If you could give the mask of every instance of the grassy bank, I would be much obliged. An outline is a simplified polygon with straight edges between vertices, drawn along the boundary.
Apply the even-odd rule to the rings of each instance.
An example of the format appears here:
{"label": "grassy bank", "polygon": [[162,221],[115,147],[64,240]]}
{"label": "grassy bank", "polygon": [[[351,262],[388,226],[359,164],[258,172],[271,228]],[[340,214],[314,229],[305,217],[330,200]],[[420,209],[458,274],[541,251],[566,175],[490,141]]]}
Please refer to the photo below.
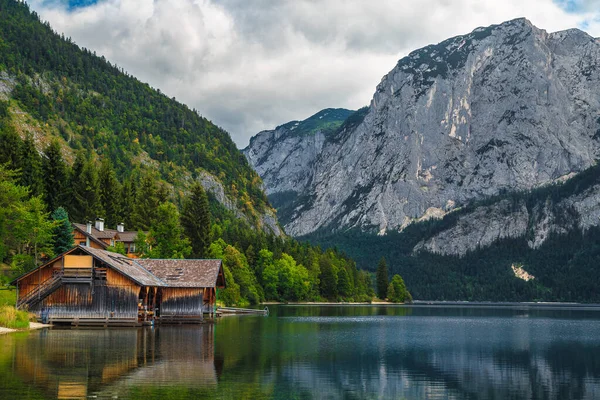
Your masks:
{"label": "grassy bank", "polygon": [[20,329],[29,328],[29,313],[25,311],[21,311],[17,310],[14,306],[5,305],[0,307],[0,326],[3,327],[13,329]]}
{"label": "grassy bank", "polygon": [[16,290],[6,289],[2,289],[0,292],[0,327],[15,329],[22,329],[29,328],[29,324],[30,316],[28,312],[24,311],[20,311],[15,308],[16,300]]}

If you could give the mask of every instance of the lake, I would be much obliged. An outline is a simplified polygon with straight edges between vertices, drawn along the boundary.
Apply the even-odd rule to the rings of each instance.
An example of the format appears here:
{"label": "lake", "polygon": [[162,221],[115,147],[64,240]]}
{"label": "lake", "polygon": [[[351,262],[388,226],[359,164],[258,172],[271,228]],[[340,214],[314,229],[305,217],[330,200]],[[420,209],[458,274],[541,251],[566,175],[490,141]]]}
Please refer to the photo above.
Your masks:
{"label": "lake", "polygon": [[215,324],[137,328],[87,329],[50,329],[0,336],[0,399],[91,398],[152,399],[190,399],[207,398],[230,399],[339,399],[600,399],[600,309],[591,307],[485,306],[419,306],[270,306],[270,317],[255,316],[223,317]]}

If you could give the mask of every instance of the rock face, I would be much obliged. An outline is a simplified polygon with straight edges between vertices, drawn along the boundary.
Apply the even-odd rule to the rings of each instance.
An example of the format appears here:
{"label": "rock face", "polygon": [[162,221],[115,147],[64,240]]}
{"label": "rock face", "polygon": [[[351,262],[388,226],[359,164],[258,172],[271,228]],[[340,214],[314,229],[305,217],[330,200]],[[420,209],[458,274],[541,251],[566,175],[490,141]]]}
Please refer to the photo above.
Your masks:
{"label": "rock face", "polygon": [[279,219],[285,218],[286,211],[285,206],[287,197],[296,198],[299,191],[308,187],[313,177],[313,166],[321,152],[327,136],[335,132],[354,111],[343,109],[325,109],[303,121],[291,121],[272,130],[263,131],[251,138],[249,146],[243,151],[250,163],[259,174],[265,183],[265,191],[273,205],[278,208]]}
{"label": "rock face", "polygon": [[524,199],[513,201],[509,199],[503,199],[490,205],[476,207],[473,211],[459,216],[454,223],[447,228],[423,240],[415,246],[414,253],[424,250],[435,254],[462,256],[471,251],[486,247],[501,239],[512,238],[525,238],[529,247],[535,249],[540,247],[551,234],[565,234],[576,229],[584,231],[593,226],[598,226],[600,222],[600,184],[595,184],[584,191],[567,197],[555,202],[550,199],[528,205]]}
{"label": "rock face", "polygon": [[[227,209],[232,212],[237,218],[242,219],[249,223],[250,226],[255,226],[242,211],[237,206],[235,201],[233,200],[226,194],[222,184],[217,178],[206,171],[200,171],[199,169],[197,179],[203,187],[206,192],[210,192],[215,198],[220,203]],[[285,236],[279,226],[277,218],[273,210],[269,208],[258,215],[258,227],[262,229],[266,233],[274,235],[278,237]]]}
{"label": "rock face", "polygon": [[[289,235],[300,236],[319,230],[331,231],[355,227],[367,231],[399,230],[416,219],[440,215],[470,201],[512,190],[526,190],[544,185],[593,166],[600,149],[600,41],[576,29],[552,33],[537,28],[524,18],[474,31],[415,51],[399,61],[395,68],[382,79],[368,108],[353,115],[336,131],[327,135],[289,137],[280,130],[262,132],[254,138],[245,153],[264,180],[267,193],[282,200],[276,207],[286,209],[280,219]],[[524,228],[517,209],[512,221],[499,222],[497,233],[481,232],[481,237],[501,237]],[[422,244],[433,249],[434,244]]]}

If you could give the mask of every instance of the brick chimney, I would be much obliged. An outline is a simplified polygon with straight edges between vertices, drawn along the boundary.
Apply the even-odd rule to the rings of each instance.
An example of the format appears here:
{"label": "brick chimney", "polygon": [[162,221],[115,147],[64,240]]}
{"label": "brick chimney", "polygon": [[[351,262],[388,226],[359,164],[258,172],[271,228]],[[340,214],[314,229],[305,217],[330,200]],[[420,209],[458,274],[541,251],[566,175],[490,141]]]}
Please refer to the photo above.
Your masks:
{"label": "brick chimney", "polygon": [[117,231],[120,232],[124,232],[124,223],[122,222],[117,225]]}
{"label": "brick chimney", "polygon": [[102,218],[97,218],[95,224],[95,228],[99,231],[104,231],[104,219]]}

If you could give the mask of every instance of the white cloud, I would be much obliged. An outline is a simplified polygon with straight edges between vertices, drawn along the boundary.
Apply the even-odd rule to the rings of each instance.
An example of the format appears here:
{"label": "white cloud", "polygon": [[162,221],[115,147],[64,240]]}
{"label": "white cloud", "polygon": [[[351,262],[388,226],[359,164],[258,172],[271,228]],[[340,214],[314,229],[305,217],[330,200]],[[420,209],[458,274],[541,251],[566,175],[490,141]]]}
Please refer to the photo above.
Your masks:
{"label": "white cloud", "polygon": [[217,124],[227,129],[240,147],[244,147],[251,135],[293,119],[302,119],[325,107],[357,108],[368,104],[376,85],[401,56],[419,47],[484,26],[523,16],[529,18],[536,26],[551,31],[583,26],[594,36],[600,36],[597,0],[578,0],[578,7],[571,7],[548,0],[419,0],[412,1],[380,0],[373,2],[361,0],[253,0],[105,0],[91,6],[69,10],[59,3],[34,0],[29,4],[59,32],[71,37],[77,43],[106,57],[140,79],[196,109]]}

